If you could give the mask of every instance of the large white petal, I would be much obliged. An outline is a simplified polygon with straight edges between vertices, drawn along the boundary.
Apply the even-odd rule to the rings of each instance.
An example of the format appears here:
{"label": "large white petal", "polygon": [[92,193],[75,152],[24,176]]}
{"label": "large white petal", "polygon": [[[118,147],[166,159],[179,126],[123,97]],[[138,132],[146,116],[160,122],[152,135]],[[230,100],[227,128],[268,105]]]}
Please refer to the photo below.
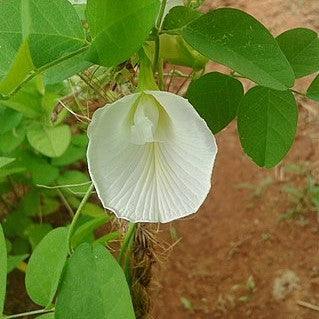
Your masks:
{"label": "large white petal", "polygon": [[142,134],[148,142],[141,144],[132,139],[132,127],[137,123],[147,123],[140,115],[136,115],[138,109],[136,105],[140,96],[135,94],[122,99],[97,111],[94,116],[89,131],[90,141],[88,151],[88,160],[90,173],[104,207],[110,209],[119,217],[135,222],[167,222],[196,212],[206,197],[210,188],[212,171],[217,149],[214,137],[205,123],[186,99],[167,92],[151,91],[146,93],[151,95],[158,101],[159,115],[154,142],[149,142],[149,135]]}

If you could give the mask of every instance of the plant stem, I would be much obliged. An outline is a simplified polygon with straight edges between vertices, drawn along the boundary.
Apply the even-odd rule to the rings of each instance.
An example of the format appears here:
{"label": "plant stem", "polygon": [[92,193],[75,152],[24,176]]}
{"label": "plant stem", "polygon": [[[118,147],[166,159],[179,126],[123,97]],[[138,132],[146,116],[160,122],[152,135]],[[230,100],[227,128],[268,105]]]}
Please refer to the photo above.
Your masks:
{"label": "plant stem", "polygon": [[84,83],[90,87],[94,92],[102,98],[103,98],[104,101],[108,101],[107,100],[106,96],[102,93],[102,89],[100,89],[93,84],[90,79],[87,79],[86,76],[82,75],[83,74],[78,74],[78,75]]}
{"label": "plant stem", "polygon": [[17,314],[6,316],[3,318],[5,319],[18,318],[26,316],[31,316],[39,314],[43,314],[47,313],[54,312],[54,308],[49,310],[48,309],[44,309],[32,311],[23,313]]}
{"label": "plant stem", "polygon": [[84,206],[88,200],[92,192],[94,187],[93,182],[88,189],[79,206],[74,216],[70,226],[69,228],[68,239],[70,254],[72,250],[71,243],[71,238],[73,234],[76,224],[80,216],[82,210]]}
{"label": "plant stem", "polygon": [[75,215],[73,210],[71,206],[60,189],[58,187],[57,191],[58,195],[65,206],[69,213],[71,218],[75,217],[73,216]]}
{"label": "plant stem", "polygon": [[137,228],[137,224],[135,223],[129,223],[129,225],[119,256],[119,263],[122,267],[129,287],[131,287],[132,283],[131,261],[131,256],[132,256],[131,252],[133,244],[134,244],[135,236]]}
{"label": "plant stem", "polygon": [[79,55],[84,52],[89,48],[89,45],[86,45],[75,51],[52,62],[49,63],[33,71],[28,75],[26,77],[14,90],[9,93],[5,95],[4,95],[0,93],[0,100],[6,100],[13,96],[15,94],[28,82],[38,75],[44,72],[50,68],[59,64],[75,56]]}
{"label": "plant stem", "polygon": [[164,15],[165,9],[167,4],[167,0],[162,0],[161,6],[159,14],[156,25],[157,30],[160,31],[162,22]]}
{"label": "plant stem", "polygon": [[137,225],[136,223],[129,223],[128,229],[126,233],[124,241],[122,245],[118,259],[120,265],[124,266],[123,263],[125,256],[127,252],[130,248],[132,243],[132,238],[133,240],[136,231]]}
{"label": "plant stem", "polygon": [[303,97],[307,97],[306,94],[293,89],[291,89],[292,92]]}
{"label": "plant stem", "polygon": [[163,74],[163,69],[162,62],[160,58],[160,40],[159,36],[160,36],[162,22],[164,15],[165,9],[167,4],[167,0],[162,0],[160,11],[157,21],[155,31],[155,49],[153,65],[153,71],[154,75],[157,71],[158,72],[159,84],[161,91],[164,87]]}

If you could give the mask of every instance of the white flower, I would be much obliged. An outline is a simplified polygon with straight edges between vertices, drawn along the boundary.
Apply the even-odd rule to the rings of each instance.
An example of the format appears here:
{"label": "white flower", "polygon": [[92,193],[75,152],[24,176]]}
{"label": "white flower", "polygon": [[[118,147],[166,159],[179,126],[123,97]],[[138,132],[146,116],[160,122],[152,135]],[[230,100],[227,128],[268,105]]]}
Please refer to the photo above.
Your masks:
{"label": "white flower", "polygon": [[211,176],[217,149],[214,137],[204,121],[186,99],[171,93],[158,91],[147,91],[127,96],[110,105],[96,111],[88,131],[90,141],[87,154],[90,175],[104,207],[114,212],[119,218],[123,218],[133,222],[168,222],[196,212],[207,196],[211,185]]}

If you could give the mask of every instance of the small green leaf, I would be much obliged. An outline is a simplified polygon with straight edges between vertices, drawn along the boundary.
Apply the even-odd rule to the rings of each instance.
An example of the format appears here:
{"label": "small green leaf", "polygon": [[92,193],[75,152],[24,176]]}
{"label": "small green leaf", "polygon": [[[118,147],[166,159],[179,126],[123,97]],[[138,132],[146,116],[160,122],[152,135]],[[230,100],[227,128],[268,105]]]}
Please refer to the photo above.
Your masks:
{"label": "small green leaf", "polygon": [[187,97],[190,102],[205,120],[214,134],[226,127],[236,116],[239,105],[244,95],[244,90],[241,82],[229,76],[216,72],[208,73],[197,80],[191,83],[187,93]]}
{"label": "small green leaf", "polygon": [[1,259],[0,266],[0,317],[3,312],[6,292],[6,288],[7,268],[7,256],[6,243],[4,235],[1,224],[0,225],[0,261]]}
{"label": "small green leaf", "polygon": [[81,212],[82,215],[85,215],[94,218],[99,218],[104,216],[107,214],[105,210],[99,206],[95,204],[91,203],[86,203],[83,208]]}
{"label": "small green leaf", "polygon": [[71,132],[69,126],[65,125],[56,126],[54,127],[46,126],[38,122],[34,122],[28,129],[27,133],[27,137],[29,142],[34,149],[45,155],[49,157],[59,157],[65,152],[69,145],[71,140]]}
{"label": "small green leaf", "polygon": [[15,161],[15,159],[14,158],[0,157],[0,168],[1,168]]}
{"label": "small green leaf", "polygon": [[296,28],[285,32],[278,36],[277,39],[281,49],[286,56],[288,60],[294,71],[296,78],[298,78],[314,73],[319,70],[319,41],[318,34],[314,31],[304,28]]}
{"label": "small green leaf", "polygon": [[29,255],[27,254],[22,254],[24,255],[8,256],[7,265],[7,273],[9,273],[19,266],[25,259],[29,257]]}
{"label": "small green leaf", "polygon": [[51,184],[58,178],[59,174],[59,169],[49,164],[47,160],[28,151],[19,153],[19,158],[21,165],[24,164],[27,169],[32,175],[32,179],[34,184],[47,185]]}
{"label": "small green leaf", "polygon": [[78,196],[83,197],[83,193],[84,195],[88,189],[90,180],[88,176],[82,172],[78,171],[69,170],[59,177],[57,181],[59,185],[63,187],[62,190],[67,192]]}
{"label": "small green leaf", "polygon": [[174,35],[162,34],[160,37],[160,56],[163,60],[172,64],[190,67],[194,69],[195,71],[203,69],[209,60],[204,56],[195,50],[179,35]]}
{"label": "small green leaf", "polygon": [[177,7],[173,7],[165,17],[162,26],[163,30],[171,30],[178,29],[186,25],[192,21],[198,18],[202,15],[201,13],[189,7],[181,6],[175,6]]}
{"label": "small green leaf", "polygon": [[15,211],[6,216],[2,226],[5,234],[8,237],[24,237],[24,233],[25,229],[31,225],[33,223],[31,219],[22,212],[20,211]]}
{"label": "small green leaf", "polygon": [[11,254],[14,255],[20,255],[29,254],[30,250],[31,252],[31,248],[29,242],[29,241],[23,238],[16,237],[12,243],[12,249]]}
{"label": "small green leaf", "polygon": [[25,129],[23,125],[21,125],[16,128],[15,128],[8,132],[2,135],[1,136],[0,151],[4,154],[8,154],[15,150],[18,146],[22,144],[25,138]]}
{"label": "small green leaf", "polygon": [[87,4],[86,13],[91,33],[93,38],[93,42],[89,52],[89,60],[94,63],[106,66],[114,66],[123,62],[140,49],[152,30],[159,11],[160,2],[157,0],[124,0],[120,1],[106,0],[89,0]]}
{"label": "small green leaf", "polygon": [[32,300],[36,303],[43,306],[49,306],[52,302],[56,292],[68,253],[68,229],[64,227],[55,229],[47,234],[37,246],[32,254],[27,267],[25,282],[27,291]]}
{"label": "small green leaf", "polygon": [[100,319],[134,319],[135,317],[128,286],[122,269],[114,258],[104,247],[99,244],[92,246],[87,243],[83,243],[77,248],[67,263],[56,304],[56,319],[85,319],[89,318]]}
{"label": "small green leaf", "polygon": [[309,87],[307,91],[307,97],[309,97],[311,99],[319,102],[319,75],[317,75],[315,79],[313,81]]}
{"label": "small green leaf", "polygon": [[35,216],[39,215],[40,211],[41,199],[40,192],[36,190],[32,190],[26,194],[22,199],[19,205],[19,207],[23,212],[25,215],[30,216]]}
{"label": "small green leaf", "polygon": [[182,28],[181,33],[183,37],[191,46],[202,54],[215,61],[231,68],[242,75],[261,85],[280,90],[284,90],[294,85],[294,73],[286,58],[282,52],[277,42],[266,28],[258,21],[255,18],[244,12],[233,8],[223,8],[211,11]]}
{"label": "small green leaf", "polygon": [[22,119],[23,115],[20,113],[12,109],[2,106],[0,101],[0,135],[12,130],[13,129],[19,125]]}
{"label": "small green leaf", "polygon": [[80,244],[84,242],[87,237],[88,236],[95,233],[94,232],[95,230],[104,225],[110,220],[110,216],[108,216],[105,212],[104,216],[93,219],[89,221],[78,227],[73,236],[72,237],[71,241],[72,247],[76,247]]}
{"label": "small green leaf", "polygon": [[294,141],[297,127],[298,111],[297,105],[293,95],[290,91],[278,91],[263,87],[255,87],[247,92],[240,105],[238,115],[238,127],[241,144],[246,154],[251,157],[258,166],[270,168],[278,164],[289,151]]}
{"label": "small green leaf", "polygon": [[40,223],[42,224],[33,224],[26,228],[26,229],[24,232],[25,235],[28,239],[31,245],[33,250],[46,235],[52,230],[52,226],[50,224],[44,223]]}
{"label": "small green leaf", "polygon": [[53,313],[48,313],[35,318],[36,319],[55,319],[54,313],[52,312]]}
{"label": "small green leaf", "polygon": [[40,117],[43,110],[41,104],[42,104],[43,94],[42,90],[39,86],[39,82],[41,82],[37,76],[36,78],[24,85],[24,87],[14,95],[10,99],[1,101],[1,105],[12,109],[17,111],[23,115],[28,118],[36,118]]}
{"label": "small green leaf", "polygon": [[72,164],[82,159],[86,159],[86,152],[87,144],[82,145],[78,145],[79,141],[78,136],[77,137],[76,135],[72,137],[71,143],[68,148],[63,155],[59,157],[52,160],[52,164],[56,166],[64,166]]}

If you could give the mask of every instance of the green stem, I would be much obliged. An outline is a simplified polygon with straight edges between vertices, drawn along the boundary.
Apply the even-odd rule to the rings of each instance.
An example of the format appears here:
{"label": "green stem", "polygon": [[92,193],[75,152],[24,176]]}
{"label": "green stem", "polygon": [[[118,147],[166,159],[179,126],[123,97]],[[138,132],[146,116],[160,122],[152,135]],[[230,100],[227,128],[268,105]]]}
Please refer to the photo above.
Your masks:
{"label": "green stem", "polygon": [[157,21],[155,31],[155,51],[153,65],[153,69],[154,75],[157,71],[158,72],[159,82],[159,86],[161,90],[164,88],[163,75],[163,69],[162,62],[160,58],[160,40],[159,36],[161,31],[162,22],[164,15],[165,9],[167,4],[167,0],[162,0],[160,11]]}
{"label": "green stem", "polygon": [[157,21],[156,26],[157,30],[160,31],[165,10],[167,4],[167,0],[162,0],[160,11]]}
{"label": "green stem", "polygon": [[118,259],[120,265],[124,266],[123,262],[125,258],[126,254],[131,247],[132,243],[132,238],[133,240],[136,231],[137,225],[136,223],[129,223],[129,226],[127,231],[125,237],[124,241],[122,245]]}
{"label": "green stem", "polygon": [[15,94],[28,82],[38,75],[44,72],[50,68],[59,64],[75,56],[79,55],[84,52],[89,48],[89,45],[87,45],[69,54],[47,64],[31,72],[14,90],[9,93],[5,95],[0,94],[0,100],[6,100],[13,96]]}
{"label": "green stem", "polygon": [[79,206],[74,216],[70,226],[69,229],[68,235],[68,239],[70,254],[72,250],[71,243],[71,238],[74,232],[76,224],[80,216],[82,210],[84,206],[88,200],[92,192],[94,187],[93,182],[88,189]]}
{"label": "green stem", "polygon": [[54,312],[54,308],[49,310],[48,309],[44,309],[32,311],[23,313],[17,314],[6,316],[5,315],[4,319],[21,318],[19,317],[31,316],[41,314],[49,313]]}
{"label": "green stem", "polygon": [[66,208],[69,213],[71,218],[75,217],[74,216],[74,212],[71,206],[62,192],[58,187],[57,191],[58,195]]}

